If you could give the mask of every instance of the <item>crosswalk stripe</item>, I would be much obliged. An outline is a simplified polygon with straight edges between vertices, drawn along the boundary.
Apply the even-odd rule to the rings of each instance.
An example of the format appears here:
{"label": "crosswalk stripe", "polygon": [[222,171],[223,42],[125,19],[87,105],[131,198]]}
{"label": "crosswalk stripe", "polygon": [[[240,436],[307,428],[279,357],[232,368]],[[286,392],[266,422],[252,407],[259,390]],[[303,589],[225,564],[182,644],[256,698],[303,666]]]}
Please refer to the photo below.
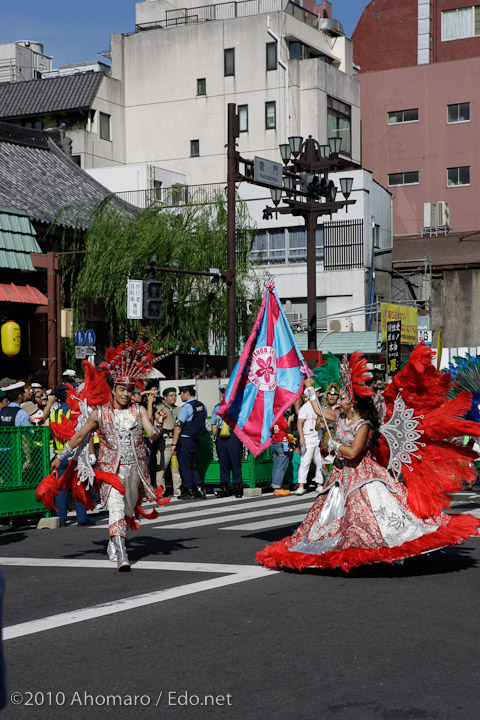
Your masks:
{"label": "crosswalk stripe", "polygon": [[293,514],[287,517],[279,518],[252,523],[248,523],[230,526],[219,528],[219,530],[253,531],[267,528],[285,526],[293,524],[298,524],[305,519],[306,513],[305,512],[297,514]]}
{"label": "crosswalk stripe", "polygon": [[[229,499],[232,504],[226,507],[218,507],[216,502],[211,505],[209,501],[198,501],[194,506],[186,507],[183,505],[170,508],[170,504],[165,508],[159,510],[159,517],[155,519],[142,519],[141,525],[154,524],[156,527],[165,526],[173,521],[187,519],[191,519],[197,517],[205,519],[205,516],[216,515],[217,517],[212,523],[218,521],[218,516],[220,515],[242,511],[243,509],[248,510],[256,509],[269,512],[272,506],[282,506],[286,504],[295,503],[297,508],[300,501],[300,496],[291,495],[282,497],[272,497],[268,499],[258,500],[249,500],[249,499],[233,501]],[[101,528],[105,529],[108,525],[108,519],[105,520],[90,527],[90,529]],[[154,508],[154,504],[143,507],[148,511]],[[310,505],[314,503],[315,496],[311,495]]]}
{"label": "crosswalk stripe", "polygon": [[[304,511],[310,509],[312,502],[300,503],[292,507],[270,508],[264,511],[260,510],[252,512],[248,512],[227,516],[226,515],[212,518],[198,519],[188,522],[177,522],[165,525],[157,526],[162,529],[185,529],[218,524],[228,522],[232,522],[246,520],[259,517],[259,515],[264,517],[271,514],[284,515],[288,513],[293,513],[300,509]],[[301,515],[304,516],[305,512]],[[284,524],[280,522],[279,524]]]}

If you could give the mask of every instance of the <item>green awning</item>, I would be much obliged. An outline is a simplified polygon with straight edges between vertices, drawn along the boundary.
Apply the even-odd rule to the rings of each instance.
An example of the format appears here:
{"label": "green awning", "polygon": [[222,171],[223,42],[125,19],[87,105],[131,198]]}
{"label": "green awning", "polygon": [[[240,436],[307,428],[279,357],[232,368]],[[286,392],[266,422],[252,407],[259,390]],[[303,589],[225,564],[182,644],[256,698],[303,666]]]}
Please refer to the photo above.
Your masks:
{"label": "green awning", "polygon": [[41,253],[41,250],[36,239],[36,232],[30,220],[27,212],[23,210],[18,210],[11,208],[0,207],[0,267],[9,269],[35,271],[30,258],[30,253]]}
{"label": "green awning", "polygon": [[[358,349],[365,354],[375,354],[380,352],[381,335],[377,335],[377,331],[349,331],[351,332],[327,333],[317,333],[317,349],[325,353],[330,352],[337,355],[350,354]],[[305,332],[295,334],[296,341],[300,350],[307,350],[308,340],[308,334]]]}

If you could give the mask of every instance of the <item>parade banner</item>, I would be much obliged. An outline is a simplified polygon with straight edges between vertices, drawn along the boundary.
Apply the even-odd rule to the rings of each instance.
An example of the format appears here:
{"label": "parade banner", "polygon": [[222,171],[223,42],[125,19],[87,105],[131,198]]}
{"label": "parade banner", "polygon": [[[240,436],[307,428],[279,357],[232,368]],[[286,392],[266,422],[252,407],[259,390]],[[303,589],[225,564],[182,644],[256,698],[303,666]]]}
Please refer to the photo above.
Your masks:
{"label": "parade banner", "polygon": [[271,427],[302,393],[307,369],[304,359],[299,349],[272,282],[268,282],[266,291],[255,324],[233,372],[225,393],[225,400],[218,412],[255,457],[265,450],[271,443]]}
{"label": "parade banner", "polygon": [[387,323],[387,340],[386,344],[387,350],[388,374],[391,376],[395,375],[400,369],[401,322],[396,321]]}
{"label": "parade banner", "polygon": [[401,325],[401,343],[417,345],[418,341],[418,312],[416,308],[400,305],[388,303],[381,303],[381,320],[382,340],[387,342],[387,322],[400,321]]}

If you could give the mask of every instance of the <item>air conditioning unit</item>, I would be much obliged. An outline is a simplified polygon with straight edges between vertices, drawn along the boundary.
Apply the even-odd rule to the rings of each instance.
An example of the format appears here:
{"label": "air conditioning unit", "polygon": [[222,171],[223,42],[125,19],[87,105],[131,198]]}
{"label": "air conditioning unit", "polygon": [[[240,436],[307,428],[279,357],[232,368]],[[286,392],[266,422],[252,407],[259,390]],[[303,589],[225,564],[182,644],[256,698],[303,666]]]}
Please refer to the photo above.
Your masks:
{"label": "air conditioning unit", "polygon": [[437,213],[438,217],[437,218],[439,227],[450,227],[450,207],[448,202],[442,201],[437,202]]}
{"label": "air conditioning unit", "polygon": [[349,317],[340,317],[336,318],[328,319],[328,331],[337,333],[340,332],[348,332],[352,330],[352,325]]}
{"label": "air conditioning unit", "polygon": [[437,227],[437,205],[433,203],[426,202],[424,205],[424,227],[427,228],[433,227]]}

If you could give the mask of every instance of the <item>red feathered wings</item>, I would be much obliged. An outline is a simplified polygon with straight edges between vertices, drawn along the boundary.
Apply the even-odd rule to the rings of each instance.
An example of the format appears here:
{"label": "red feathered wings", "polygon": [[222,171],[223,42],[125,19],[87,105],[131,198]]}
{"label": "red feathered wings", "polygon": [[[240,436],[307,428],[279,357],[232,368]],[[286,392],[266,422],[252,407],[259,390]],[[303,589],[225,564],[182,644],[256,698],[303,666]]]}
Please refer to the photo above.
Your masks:
{"label": "red feathered wings", "polygon": [[[451,401],[446,398],[450,385],[450,377],[437,371],[431,362],[431,352],[424,344],[420,344],[413,351],[408,362],[387,386],[383,394],[386,406],[386,422],[393,415],[395,398],[400,394],[406,406],[414,411],[413,418],[418,424],[414,430],[422,436],[416,441],[417,449],[409,454],[410,462],[402,464],[402,476],[408,488],[408,504],[416,515],[423,518],[435,516],[450,505],[452,493],[461,489],[464,481],[473,482],[475,474],[471,452],[453,439],[465,435],[479,436],[480,425],[462,418],[471,406],[471,393],[461,393]],[[376,459],[384,466],[388,466],[390,453],[386,438],[382,434],[379,447],[375,452]]]}

